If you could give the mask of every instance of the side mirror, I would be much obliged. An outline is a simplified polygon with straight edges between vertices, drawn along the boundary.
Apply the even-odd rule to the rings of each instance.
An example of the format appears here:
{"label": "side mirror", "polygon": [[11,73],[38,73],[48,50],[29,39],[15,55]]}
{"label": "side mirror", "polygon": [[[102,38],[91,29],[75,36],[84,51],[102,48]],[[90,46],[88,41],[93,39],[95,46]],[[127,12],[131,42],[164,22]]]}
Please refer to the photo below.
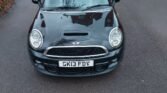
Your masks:
{"label": "side mirror", "polygon": [[31,1],[35,4],[38,4],[39,2],[39,0],[33,0]]}

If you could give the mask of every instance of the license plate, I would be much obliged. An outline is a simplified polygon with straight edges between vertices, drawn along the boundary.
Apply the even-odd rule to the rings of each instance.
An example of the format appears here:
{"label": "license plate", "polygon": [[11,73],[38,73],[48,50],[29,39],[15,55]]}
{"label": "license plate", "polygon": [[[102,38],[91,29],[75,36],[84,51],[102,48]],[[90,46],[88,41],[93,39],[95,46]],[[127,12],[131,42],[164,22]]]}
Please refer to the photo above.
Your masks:
{"label": "license plate", "polygon": [[93,60],[89,60],[77,61],[69,61],[63,60],[65,61],[59,61],[59,67],[73,68],[82,67],[93,67],[94,65],[94,61]]}

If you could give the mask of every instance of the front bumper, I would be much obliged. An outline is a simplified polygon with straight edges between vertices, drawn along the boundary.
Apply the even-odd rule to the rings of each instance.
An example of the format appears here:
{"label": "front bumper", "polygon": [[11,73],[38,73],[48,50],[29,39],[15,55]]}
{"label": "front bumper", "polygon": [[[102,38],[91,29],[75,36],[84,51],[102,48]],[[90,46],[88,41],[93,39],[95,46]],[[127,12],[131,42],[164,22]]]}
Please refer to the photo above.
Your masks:
{"label": "front bumper", "polygon": [[[93,76],[100,75],[111,72],[113,70],[118,66],[119,62],[122,57],[122,48],[115,50],[111,52],[109,52],[109,54],[105,56],[98,57],[94,57],[86,58],[85,59],[89,60],[94,60],[95,64],[95,66],[90,68],[59,68],[58,65],[58,61],[63,59],[61,58],[52,58],[44,56],[43,54],[35,51],[31,49],[29,49],[30,56],[32,60],[33,65],[34,65],[38,72],[40,72],[44,74],[52,76],[65,77],[82,77]],[[67,58],[70,60],[73,60],[71,59]],[[83,58],[80,60],[84,59],[85,58]],[[78,57],[77,59],[79,59]]]}

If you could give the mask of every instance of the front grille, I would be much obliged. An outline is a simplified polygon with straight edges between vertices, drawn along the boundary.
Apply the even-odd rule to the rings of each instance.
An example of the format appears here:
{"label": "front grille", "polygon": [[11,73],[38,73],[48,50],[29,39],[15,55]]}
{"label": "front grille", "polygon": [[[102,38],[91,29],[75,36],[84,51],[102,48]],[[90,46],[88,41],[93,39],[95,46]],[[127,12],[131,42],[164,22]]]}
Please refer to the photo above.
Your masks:
{"label": "front grille", "polygon": [[90,68],[59,68],[59,74],[82,74],[80,73],[85,74],[83,73],[87,74],[85,73],[91,73],[95,71],[96,70],[92,67]]}
{"label": "front grille", "polygon": [[47,56],[52,57],[92,57],[106,55],[108,52],[106,48],[102,46],[56,46],[54,47],[50,47],[46,50],[44,54]]}
{"label": "front grille", "polygon": [[78,68],[61,68],[57,66],[59,65],[55,64],[46,64],[44,65],[46,70],[49,72],[59,74],[63,74],[61,75],[66,74],[71,74],[69,75],[79,74],[87,74],[99,72],[105,71],[108,67],[108,64],[104,63],[106,64],[100,64],[96,65],[93,67]]}

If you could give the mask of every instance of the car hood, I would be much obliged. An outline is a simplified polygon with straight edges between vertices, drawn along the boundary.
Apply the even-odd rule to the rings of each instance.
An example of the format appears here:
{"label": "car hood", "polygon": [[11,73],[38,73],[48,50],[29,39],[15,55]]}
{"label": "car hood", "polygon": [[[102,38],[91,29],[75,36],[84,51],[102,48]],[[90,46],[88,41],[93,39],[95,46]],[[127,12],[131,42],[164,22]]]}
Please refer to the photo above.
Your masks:
{"label": "car hood", "polygon": [[108,38],[109,32],[113,26],[114,24],[114,17],[112,8],[106,8],[106,9],[95,11],[88,11],[82,12],[84,11],[64,12],[58,12],[40,11],[37,19],[39,24],[40,24],[40,27],[43,34],[44,35],[45,47],[52,46],[58,46],[73,45],[77,44],[78,45],[104,45],[108,44]]}

